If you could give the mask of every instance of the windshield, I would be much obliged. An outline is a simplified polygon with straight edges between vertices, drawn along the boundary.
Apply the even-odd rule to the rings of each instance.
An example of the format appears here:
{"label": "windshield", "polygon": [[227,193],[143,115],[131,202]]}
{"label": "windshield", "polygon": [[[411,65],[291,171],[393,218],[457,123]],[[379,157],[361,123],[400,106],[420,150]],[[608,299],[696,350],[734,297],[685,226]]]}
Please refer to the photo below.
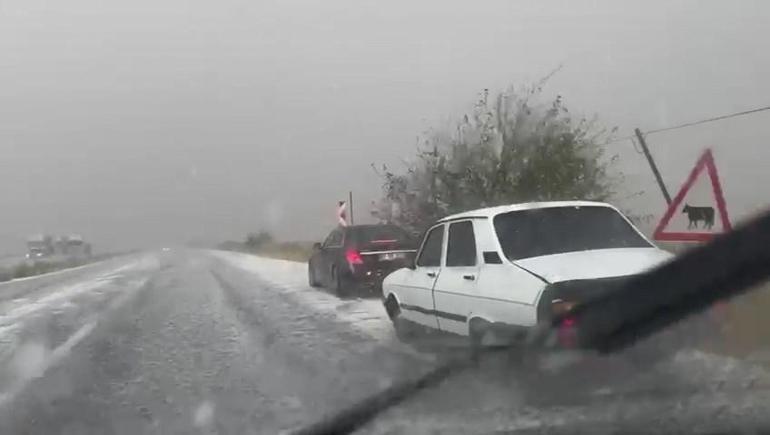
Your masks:
{"label": "windshield", "polygon": [[510,260],[514,260],[541,256],[579,251],[620,248],[639,248],[651,246],[619,213],[609,207],[581,206],[579,207],[551,207],[517,211],[500,214],[494,217],[494,225],[498,239],[505,255]]}

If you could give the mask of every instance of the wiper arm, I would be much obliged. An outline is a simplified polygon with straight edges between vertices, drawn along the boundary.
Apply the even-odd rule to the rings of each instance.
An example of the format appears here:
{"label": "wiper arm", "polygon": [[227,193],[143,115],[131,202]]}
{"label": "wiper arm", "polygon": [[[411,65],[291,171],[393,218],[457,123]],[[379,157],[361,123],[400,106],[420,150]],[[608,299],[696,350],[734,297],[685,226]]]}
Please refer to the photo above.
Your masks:
{"label": "wiper arm", "polygon": [[[578,334],[579,347],[606,353],[618,351],[679,321],[688,316],[704,311],[717,302],[729,299],[751,290],[753,286],[770,278],[770,213],[766,213],[745,224],[731,233],[715,237],[711,243],[684,253],[673,260],[648,272],[635,276],[613,291],[603,293],[567,314],[579,324]],[[558,325],[562,319],[557,317],[552,325]]]}
{"label": "wiper arm", "polygon": [[440,365],[419,378],[394,385],[385,390],[371,396],[351,407],[312,425],[294,432],[295,435],[322,435],[348,434],[353,432],[375,418],[378,414],[410,397],[420,391],[435,386],[451,375],[463,370],[470,365],[470,361],[456,360],[451,362]]}
{"label": "wiper arm", "polygon": [[[725,234],[718,236],[709,244],[690,250],[658,268],[636,276],[614,291],[605,293],[584,303],[569,313],[579,323],[578,340],[580,347],[606,353],[616,352],[690,315],[706,310],[716,302],[729,299],[749,291],[753,286],[770,278],[770,213],[766,213]],[[397,384],[315,424],[294,433],[306,435],[348,434],[362,427],[382,412],[422,390],[438,384],[448,377],[470,366],[470,361],[458,360],[443,364],[417,379]],[[529,345],[534,349],[546,346],[562,318],[556,318],[551,326],[530,336]]]}

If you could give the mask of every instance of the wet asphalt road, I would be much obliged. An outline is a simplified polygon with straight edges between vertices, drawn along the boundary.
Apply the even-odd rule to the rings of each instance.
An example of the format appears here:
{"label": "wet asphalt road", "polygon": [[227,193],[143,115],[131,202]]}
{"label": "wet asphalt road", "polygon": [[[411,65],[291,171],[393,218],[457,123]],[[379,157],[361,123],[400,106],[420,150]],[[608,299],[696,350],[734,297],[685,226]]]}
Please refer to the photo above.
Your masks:
{"label": "wet asphalt road", "polygon": [[[0,285],[0,434],[86,434],[277,433],[302,426],[384,388],[392,382],[420,374],[446,355],[424,355],[387,338],[376,340],[330,315],[320,315],[280,291],[265,277],[239,268],[207,251],[173,251],[121,257],[79,269]],[[598,432],[623,420],[643,428],[666,412],[677,409],[672,418],[687,418],[702,422],[716,410],[741,404],[743,421],[764,422],[763,403],[770,403],[767,396],[747,399],[745,384],[765,385],[765,373],[724,372],[724,363],[693,356],[671,364],[668,369],[645,370],[613,363],[584,370],[578,378],[591,378],[590,387],[573,385],[576,376],[511,375],[492,360],[388,412],[364,430],[373,433],[483,433],[537,428],[544,425]],[[724,391],[711,392],[713,381],[725,376]],[[613,379],[610,367],[623,367]],[[618,392],[631,392],[621,404]],[[682,429],[684,421],[666,420]]]}
{"label": "wet asphalt road", "polygon": [[[312,316],[267,289],[258,277],[235,270],[208,254],[196,252],[175,252],[131,257],[52,279],[43,277],[39,288],[23,281],[0,287],[5,303],[4,365],[0,383],[3,394],[0,413],[0,433],[132,434],[143,433],[272,433],[306,423],[383,387],[387,382],[414,368],[414,358],[387,349],[328,320]],[[67,292],[60,300],[46,300]]]}

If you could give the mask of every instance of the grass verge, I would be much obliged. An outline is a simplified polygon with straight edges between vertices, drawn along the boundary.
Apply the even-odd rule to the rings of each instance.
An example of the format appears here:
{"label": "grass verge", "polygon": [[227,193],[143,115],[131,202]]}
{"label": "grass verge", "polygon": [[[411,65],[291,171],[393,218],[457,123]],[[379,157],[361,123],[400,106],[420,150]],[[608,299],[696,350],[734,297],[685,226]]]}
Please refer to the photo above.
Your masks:
{"label": "grass verge", "polygon": [[269,242],[262,245],[257,248],[250,249],[243,244],[230,242],[226,244],[220,245],[220,249],[250,253],[270,258],[281,259],[300,262],[307,262],[313,252],[313,242]]}
{"label": "grass verge", "polygon": [[86,258],[70,258],[59,260],[41,260],[33,261],[25,260],[10,268],[0,269],[0,282],[4,282],[16,279],[30,277],[52,272],[76,267],[102,260],[108,258],[110,255],[103,254]]}

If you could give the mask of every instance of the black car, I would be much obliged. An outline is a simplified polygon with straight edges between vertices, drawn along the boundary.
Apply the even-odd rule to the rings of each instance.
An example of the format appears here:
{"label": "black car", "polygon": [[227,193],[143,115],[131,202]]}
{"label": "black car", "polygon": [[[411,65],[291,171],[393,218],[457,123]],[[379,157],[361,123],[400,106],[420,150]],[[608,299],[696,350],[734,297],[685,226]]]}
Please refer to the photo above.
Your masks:
{"label": "black car", "polygon": [[308,272],[309,284],[314,287],[322,286],[333,290],[337,295],[342,297],[365,290],[371,293],[380,291],[382,281],[390,272],[406,266],[413,261],[416,245],[414,238],[397,225],[384,224],[380,225],[359,225],[335,228],[322,244],[317,243],[313,254],[308,263]]}

